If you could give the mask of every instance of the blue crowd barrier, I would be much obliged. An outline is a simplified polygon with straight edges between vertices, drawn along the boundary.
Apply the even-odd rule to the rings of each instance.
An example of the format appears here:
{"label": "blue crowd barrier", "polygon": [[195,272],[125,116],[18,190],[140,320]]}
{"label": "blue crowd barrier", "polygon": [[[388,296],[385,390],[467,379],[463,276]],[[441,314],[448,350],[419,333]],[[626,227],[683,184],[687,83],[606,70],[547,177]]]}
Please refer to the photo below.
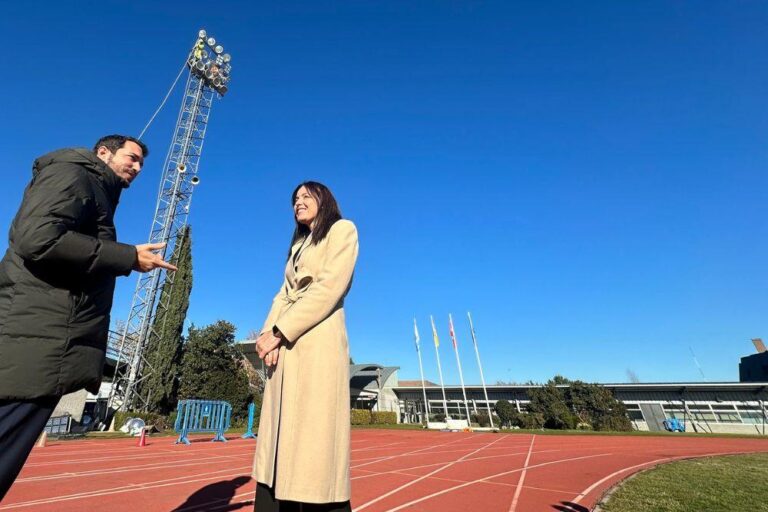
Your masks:
{"label": "blue crowd barrier", "polygon": [[190,444],[187,434],[194,433],[209,432],[214,433],[213,441],[227,442],[223,434],[230,427],[231,411],[231,406],[228,402],[222,401],[190,399],[178,401],[177,416],[174,428],[179,435],[176,444],[181,443]]}
{"label": "blue crowd barrier", "polygon": [[256,438],[256,436],[253,432],[253,427],[255,412],[255,407],[256,407],[254,403],[250,403],[248,410],[248,424],[246,432],[242,436],[243,439]]}

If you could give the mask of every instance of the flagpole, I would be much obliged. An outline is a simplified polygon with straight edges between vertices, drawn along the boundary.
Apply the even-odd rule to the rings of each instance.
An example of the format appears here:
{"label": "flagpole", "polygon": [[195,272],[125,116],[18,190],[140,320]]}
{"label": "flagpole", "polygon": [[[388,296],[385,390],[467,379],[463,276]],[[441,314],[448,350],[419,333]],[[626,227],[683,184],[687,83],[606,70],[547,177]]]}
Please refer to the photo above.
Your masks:
{"label": "flagpole", "polygon": [[419,363],[423,394],[425,407],[425,422],[429,421],[430,410],[425,388],[425,382],[419,341],[420,339],[417,327],[416,319],[414,315],[414,334]]}
{"label": "flagpole", "polygon": [[433,332],[433,336],[437,359],[438,368],[442,392],[444,408],[446,419],[450,418],[449,412],[447,406],[447,402],[444,385],[439,354],[439,340],[436,329],[434,321],[432,315],[430,315],[430,319]]}
{"label": "flagpole", "polygon": [[470,312],[467,312],[468,318],[469,320],[471,333],[480,373],[481,381],[483,388],[487,409],[488,411],[491,428],[494,428],[492,414],[489,401],[480,357],[474,328]]}
{"label": "flagpole", "polygon": [[452,340],[455,352],[459,373],[462,390],[467,418],[468,426],[472,424],[471,423],[467,399],[464,383],[462,369],[458,352],[457,343],[455,332],[452,320],[452,316],[449,312],[449,319],[450,333]]}

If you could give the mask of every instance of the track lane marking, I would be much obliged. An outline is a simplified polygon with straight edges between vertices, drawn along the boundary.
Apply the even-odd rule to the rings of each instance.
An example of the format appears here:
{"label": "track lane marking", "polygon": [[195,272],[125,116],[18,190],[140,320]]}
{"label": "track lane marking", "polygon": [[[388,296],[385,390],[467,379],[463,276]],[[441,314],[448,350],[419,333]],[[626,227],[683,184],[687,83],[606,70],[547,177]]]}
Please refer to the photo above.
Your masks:
{"label": "track lane marking", "polygon": [[[409,471],[411,470],[432,467],[445,464],[444,462],[438,462],[436,463],[427,464],[416,466],[412,466],[410,467],[379,472],[373,470],[361,469],[357,470],[372,473],[370,474],[357,476],[352,478],[352,480],[365,478],[382,475],[395,473],[398,471]],[[524,452],[517,452],[498,455],[493,455],[462,460],[461,463],[508,457],[513,457],[526,454]],[[549,453],[563,450],[557,449],[551,449],[549,450],[542,450],[536,451],[533,453]]]}
{"label": "track lane marking", "polygon": [[[190,479],[186,476],[157,481],[151,484],[128,484],[118,487],[72,494],[51,498],[47,498],[14,503],[8,505],[0,506],[0,510],[7,510],[31,506],[62,502],[94,497],[111,495],[142,490],[179,485],[221,478],[226,478],[239,476],[243,476],[243,471],[251,468],[251,465],[235,468],[237,472],[232,473],[233,468],[194,475],[191,476],[195,476],[210,475],[202,478]],[[228,474],[219,474],[228,472]]]}
{"label": "track lane marking", "polygon": [[509,512],[515,512],[522,489],[532,452],[533,452],[533,447],[536,436],[533,435],[526,459],[524,463],[523,469],[520,475],[512,502],[509,509]]}
{"label": "track lane marking", "polygon": [[[514,470],[499,473],[471,481],[452,487],[424,496],[393,508],[387,510],[387,512],[395,512],[429,499],[450,492],[472,485],[485,482],[491,479],[522,471],[522,467]],[[611,455],[610,452],[605,454],[598,454],[558,460],[529,466],[528,470],[549,465],[585,459]]]}
{"label": "track lane marking", "polygon": [[355,469],[364,466],[387,460],[413,455],[424,451],[443,446],[445,446],[457,443],[457,442],[466,439],[462,437],[462,438],[457,439],[446,443],[442,443],[414,450],[401,454],[394,455],[390,456],[385,456],[372,461],[350,467],[350,469]]}
{"label": "track lane marking", "polygon": [[389,491],[386,493],[363,504],[355,509],[357,511],[363,510],[369,506],[382,500],[429,477],[435,474],[451,467],[455,464],[461,461],[467,457],[476,453],[504,439],[502,436],[484,446],[479,448],[472,452],[454,461],[446,463],[441,467],[426,475],[420,477],[414,480]]}
{"label": "track lane marking", "polygon": [[109,474],[122,473],[138,471],[145,471],[151,469],[158,469],[182,467],[207,464],[214,460],[219,463],[224,459],[242,462],[242,458],[246,456],[250,458],[251,454],[244,454],[241,456],[217,456],[204,459],[190,459],[182,461],[163,462],[151,463],[137,466],[109,469],[109,468],[79,472],[71,472],[59,473],[34,477],[29,477],[17,479],[14,483],[32,483],[36,482],[70,478],[87,477]]}

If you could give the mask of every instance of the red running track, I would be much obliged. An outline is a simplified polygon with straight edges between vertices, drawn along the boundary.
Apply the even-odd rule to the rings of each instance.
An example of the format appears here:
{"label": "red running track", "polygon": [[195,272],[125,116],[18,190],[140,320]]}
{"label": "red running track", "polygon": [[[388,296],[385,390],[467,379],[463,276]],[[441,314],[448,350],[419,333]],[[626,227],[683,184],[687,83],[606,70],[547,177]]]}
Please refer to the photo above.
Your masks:
{"label": "red running track", "polygon": [[[589,510],[609,487],[636,471],[675,459],[710,455],[768,451],[767,439],[621,436],[573,436],[373,430],[354,430],[352,436],[352,504],[355,511],[476,511],[491,512],[540,511],[583,512]],[[169,511],[173,510],[185,512],[251,510],[255,483],[249,479],[255,441],[233,438],[226,444],[208,442],[206,438],[197,438],[191,446],[174,445],[172,437],[150,438],[146,447],[138,448],[134,439],[51,442],[44,448],[35,448],[14,487],[0,505],[0,511]]]}

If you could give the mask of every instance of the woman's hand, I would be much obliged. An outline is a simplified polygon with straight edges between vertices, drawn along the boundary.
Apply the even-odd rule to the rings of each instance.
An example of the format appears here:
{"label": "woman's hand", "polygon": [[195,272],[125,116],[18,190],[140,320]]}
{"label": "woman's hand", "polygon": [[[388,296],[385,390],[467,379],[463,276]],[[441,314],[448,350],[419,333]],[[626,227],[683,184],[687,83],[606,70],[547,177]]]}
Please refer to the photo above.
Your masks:
{"label": "woman's hand", "polygon": [[264,363],[269,367],[273,367],[277,365],[279,354],[279,347],[266,354],[264,358]]}
{"label": "woman's hand", "polygon": [[281,343],[282,339],[271,332],[268,331],[261,334],[256,341],[256,347],[259,358],[263,360],[271,352]]}

